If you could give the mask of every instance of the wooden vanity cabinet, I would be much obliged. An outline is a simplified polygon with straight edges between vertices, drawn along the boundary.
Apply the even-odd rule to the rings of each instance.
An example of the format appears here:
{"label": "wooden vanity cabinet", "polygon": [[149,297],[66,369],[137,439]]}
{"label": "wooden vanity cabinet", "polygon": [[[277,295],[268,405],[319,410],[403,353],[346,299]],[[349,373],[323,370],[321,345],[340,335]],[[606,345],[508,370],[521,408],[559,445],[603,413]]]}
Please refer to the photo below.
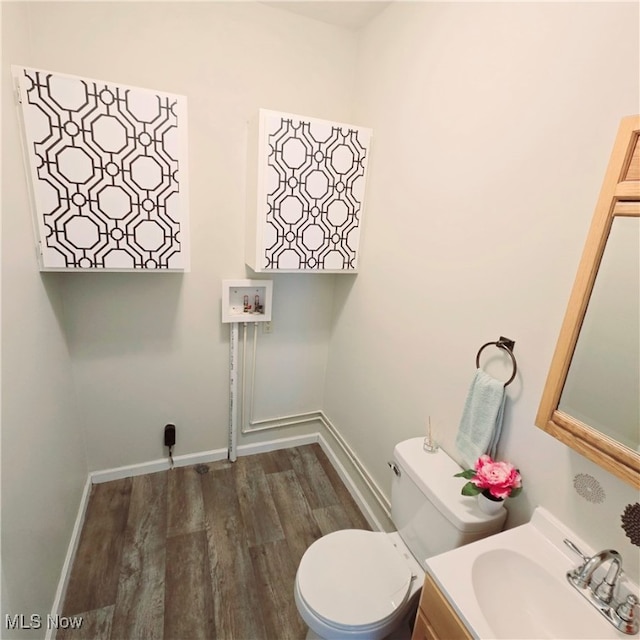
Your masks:
{"label": "wooden vanity cabinet", "polygon": [[431,577],[427,573],[424,583],[411,640],[471,640],[472,636]]}

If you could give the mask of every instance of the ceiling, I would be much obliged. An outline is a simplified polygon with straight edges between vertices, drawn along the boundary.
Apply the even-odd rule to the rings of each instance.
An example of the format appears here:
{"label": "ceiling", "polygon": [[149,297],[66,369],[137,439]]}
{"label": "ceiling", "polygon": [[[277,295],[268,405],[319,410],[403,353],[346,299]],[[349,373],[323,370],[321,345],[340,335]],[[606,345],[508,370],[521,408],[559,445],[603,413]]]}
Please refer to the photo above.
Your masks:
{"label": "ceiling", "polygon": [[296,1],[282,0],[266,1],[263,4],[295,13],[313,19],[352,30],[356,30],[364,26],[374,17],[390,5],[392,1],[380,0],[353,0],[349,1],[337,0],[326,0],[322,1],[312,0],[300,0]]}

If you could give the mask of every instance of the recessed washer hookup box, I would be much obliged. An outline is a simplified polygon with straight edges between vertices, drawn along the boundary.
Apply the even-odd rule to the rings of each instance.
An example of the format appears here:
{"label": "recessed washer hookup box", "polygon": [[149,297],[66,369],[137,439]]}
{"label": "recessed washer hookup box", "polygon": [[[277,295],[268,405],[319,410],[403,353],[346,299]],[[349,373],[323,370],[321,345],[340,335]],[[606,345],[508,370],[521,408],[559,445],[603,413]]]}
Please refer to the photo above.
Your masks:
{"label": "recessed washer hookup box", "polygon": [[273,282],[269,280],[222,280],[222,323],[254,322],[271,322],[272,308],[272,294]]}

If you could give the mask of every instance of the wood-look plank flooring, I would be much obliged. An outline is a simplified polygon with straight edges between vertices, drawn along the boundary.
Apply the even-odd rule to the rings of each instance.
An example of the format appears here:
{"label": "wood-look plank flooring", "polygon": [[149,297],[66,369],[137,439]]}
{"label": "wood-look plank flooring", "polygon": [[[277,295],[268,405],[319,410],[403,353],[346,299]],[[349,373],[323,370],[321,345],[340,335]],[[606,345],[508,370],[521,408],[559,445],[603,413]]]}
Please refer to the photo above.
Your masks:
{"label": "wood-look plank flooring", "polygon": [[81,629],[58,629],[57,640],[303,640],[307,630],[296,609],[293,594],[295,574],[302,554],[314,540],[332,531],[345,528],[370,528],[363,516],[321,448],[314,444],[239,458],[233,463],[224,461],[188,467],[94,485],[67,590],[62,615],[68,618],[82,617]]}

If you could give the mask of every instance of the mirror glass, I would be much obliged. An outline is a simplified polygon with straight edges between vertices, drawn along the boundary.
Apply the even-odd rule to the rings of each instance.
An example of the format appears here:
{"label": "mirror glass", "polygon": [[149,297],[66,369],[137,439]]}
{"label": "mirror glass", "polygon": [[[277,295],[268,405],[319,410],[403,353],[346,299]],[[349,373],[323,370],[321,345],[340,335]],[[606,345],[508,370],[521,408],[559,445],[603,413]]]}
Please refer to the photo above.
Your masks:
{"label": "mirror glass", "polygon": [[562,392],[559,409],[633,450],[640,451],[640,218],[616,217],[613,222]]}

